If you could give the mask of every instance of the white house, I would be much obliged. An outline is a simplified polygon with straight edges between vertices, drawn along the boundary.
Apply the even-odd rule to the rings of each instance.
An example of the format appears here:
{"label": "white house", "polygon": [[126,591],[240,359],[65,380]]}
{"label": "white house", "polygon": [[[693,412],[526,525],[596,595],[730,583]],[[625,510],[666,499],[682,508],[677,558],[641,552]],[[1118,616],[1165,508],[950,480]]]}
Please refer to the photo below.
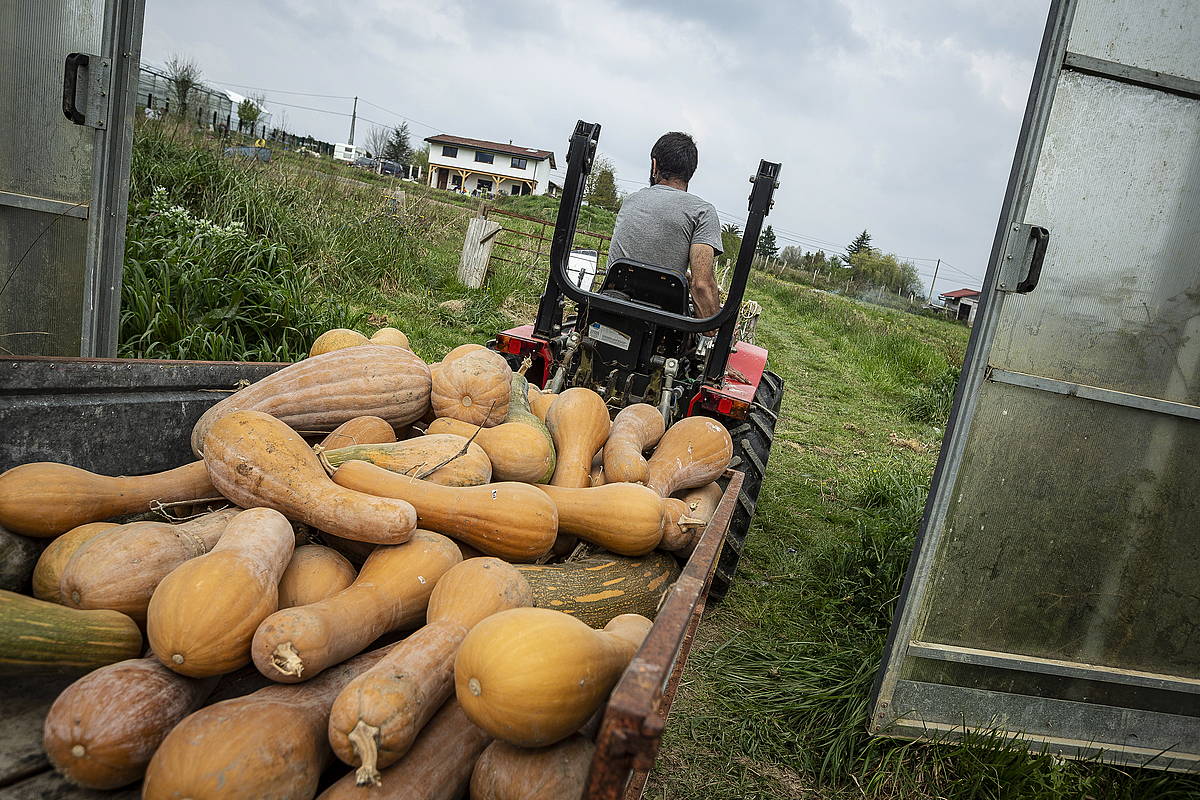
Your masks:
{"label": "white house", "polygon": [[497,194],[513,195],[546,194],[550,189],[550,171],[556,167],[554,155],[551,151],[442,134],[425,138],[429,145],[428,186],[437,188],[489,196]]}
{"label": "white house", "polygon": [[224,94],[229,98],[232,109],[229,125],[231,130],[238,131],[245,129],[245,133],[252,133],[257,136],[260,131],[264,133],[272,128],[272,112],[260,106],[260,112],[253,124],[254,131],[250,131],[250,124],[241,122],[239,114],[239,106],[247,97],[225,89]]}

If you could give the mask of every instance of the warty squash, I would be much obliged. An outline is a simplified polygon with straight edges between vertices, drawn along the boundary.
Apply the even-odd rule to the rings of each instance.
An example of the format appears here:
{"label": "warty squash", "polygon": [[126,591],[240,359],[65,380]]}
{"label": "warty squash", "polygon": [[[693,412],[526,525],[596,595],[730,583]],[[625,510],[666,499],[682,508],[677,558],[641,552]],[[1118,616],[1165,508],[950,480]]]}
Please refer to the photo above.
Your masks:
{"label": "warty squash", "polygon": [[408,540],[416,526],[416,514],[411,505],[403,501],[369,496],[340,487],[331,482],[317,456],[296,432],[267,414],[255,411],[236,411],[223,416],[213,424],[205,441],[205,460],[215,486],[235,504],[245,508],[262,507],[273,508],[294,519],[336,536],[379,544],[397,544]]}
{"label": "warty squash", "polygon": [[345,763],[358,767],[357,782],[362,785],[379,783],[379,769],[392,765],[408,752],[421,729],[453,692],[454,658],[464,636],[476,623],[496,612],[529,605],[533,601],[527,582],[513,566],[491,556],[463,561],[446,572],[432,592],[427,611],[427,624],[395,647],[379,663],[349,683],[336,700],[330,714],[329,735],[335,754]]}
{"label": "warty squash", "polygon": [[658,443],[665,431],[665,422],[658,410],[649,404],[640,403],[628,406],[620,411],[613,420],[611,432],[604,446],[604,468],[605,480],[609,482],[645,482],[649,465],[643,454]]}
{"label": "warty squash", "polygon": [[464,541],[485,553],[513,561],[533,560],[547,552],[553,543],[558,525],[557,513],[553,502],[533,485],[514,482],[503,482],[471,487],[447,487],[398,475],[362,461],[348,461],[337,468],[332,479],[341,486],[360,492],[407,501],[414,506],[420,526]]}
{"label": "warty squash", "polygon": [[306,545],[296,548],[280,579],[278,587],[278,609],[284,609],[318,602],[338,593],[353,583],[357,573],[350,561],[332,548],[319,545]]}
{"label": "warty squash", "polygon": [[217,702],[188,716],[170,732],[155,753],[147,770],[142,796],[144,800],[222,800],[226,798],[253,798],[257,800],[280,800],[311,797],[316,793],[320,774],[333,758],[326,736],[329,709],[335,697],[349,680],[374,664],[387,650],[381,649],[366,653],[332,668],[314,680],[300,685],[272,685],[245,696]]}
{"label": "warty squash", "polygon": [[279,580],[292,555],[296,538],[289,522],[278,512],[264,507],[243,511],[230,521],[222,537],[209,553],[184,563],[162,580],[150,601],[147,616],[147,638],[156,657],[171,670],[194,677],[206,677],[231,671],[249,662],[251,641],[258,624],[277,609]]}
{"label": "warty squash", "polygon": [[476,760],[492,740],[491,736],[470,721],[455,698],[450,698],[424,728],[410,751],[394,765],[382,771],[380,785],[358,786],[353,772],[340,779],[319,796],[319,800],[458,800],[467,789]]}
{"label": "warty squash", "polygon": [[581,387],[573,387],[559,394],[547,413],[546,424],[553,438],[557,462],[551,485],[575,488],[590,486],[590,468],[594,456],[604,445],[611,427],[607,408],[602,398],[594,391]]}
{"label": "warty squash", "polygon": [[619,614],[636,613],[652,619],[656,614],[663,597],[680,573],[679,563],[669,554],[656,550],[639,558],[600,554],[568,562],[539,565],[523,564],[517,567],[530,584],[535,606],[559,611],[576,617],[593,627],[602,627]]}
{"label": "warty squash", "polygon": [[317,447],[322,451],[353,446],[392,443],[397,441],[396,432],[388,422],[376,416],[361,416],[347,421],[325,435]]}
{"label": "warty squash", "polygon": [[134,621],[124,614],[107,610],[83,611],[0,589],[0,674],[54,670],[89,670],[112,663],[136,657],[140,654],[142,641],[141,633]]}
{"label": "warty squash", "polygon": [[491,461],[482,447],[462,436],[454,434],[429,434],[391,444],[378,444],[347,447],[324,451],[325,462],[334,468],[350,460],[364,461],[399,474],[415,477],[444,486],[470,486],[486,484],[493,478]]}
{"label": "warty squash", "polygon": [[47,601],[61,603],[59,588],[62,570],[71,557],[83,544],[107,530],[118,527],[117,523],[105,522],[95,522],[78,526],[52,540],[39,557],[32,574],[32,590],[35,597]]}
{"label": "warty squash", "polygon": [[139,622],[144,622],[151,597],[159,583],[172,571],[185,562],[211,551],[240,509],[227,509],[203,515],[195,519],[176,524],[148,521],[130,523],[113,527],[90,539],[77,549],[63,568],[60,576],[59,595],[65,605],[83,609],[108,609],[123,612]]}
{"label": "warty squash", "polygon": [[426,531],[418,531],[410,541],[402,545],[378,547],[367,559],[354,582],[344,590],[318,603],[281,610],[264,619],[253,636],[252,655],[255,666],[264,676],[282,683],[295,683],[313,678],[327,668],[360,652],[378,637],[391,631],[419,626],[423,619],[430,594],[443,574],[462,559],[458,548],[446,537]]}
{"label": "warty squash", "polygon": [[492,468],[492,479],[496,481],[545,482],[553,475],[555,464],[555,454],[552,441],[548,441],[537,430],[527,425],[508,421],[493,428],[483,428],[450,418],[439,418],[428,424],[427,435],[454,434],[471,440],[482,448],[487,455]]}
{"label": "warty squash", "polygon": [[68,465],[51,462],[36,462],[15,467],[0,475],[0,525],[15,533],[37,537],[54,537],[82,524],[149,510],[154,502],[168,503],[214,498],[217,494],[202,463],[196,462],[157,474],[123,477],[103,476]]}
{"label": "warty squash", "polygon": [[579,800],[583,795],[595,750],[593,743],[586,737],[576,733],[556,744],[543,748],[522,748],[497,740],[492,742],[479,757],[472,775],[470,787],[470,800]]}
{"label": "warty squash", "polygon": [[609,483],[598,487],[572,488],[542,485],[537,486],[554,501],[558,514],[559,532],[576,536],[618,554],[630,556],[644,555],[657,547],[662,537],[668,511],[662,498],[650,488],[633,483]]}
{"label": "warty squash", "polygon": [[468,353],[450,362],[443,361],[432,381],[431,400],[433,411],[438,417],[449,417],[475,425],[491,427],[501,424],[506,418],[510,401],[512,370],[503,356],[487,349]]}
{"label": "warty squash", "polygon": [[724,426],[709,417],[697,416],[683,419],[675,423],[664,434],[649,461],[646,484],[665,498],[682,489],[703,486],[714,481],[723,474],[732,459],[733,448],[731,436]]}
{"label": "warty squash", "polygon": [[577,731],[601,705],[650,630],[651,621],[634,613],[615,617],[600,631],[571,616],[547,609],[523,608],[496,613],[476,625],[465,637],[455,662],[455,692],[468,718],[496,738],[524,747],[543,747],[559,741]]}
{"label": "warty squash", "polygon": [[73,784],[91,789],[108,790],[127,785],[141,779],[155,750],[174,726],[203,703],[216,684],[216,679],[193,679],[178,674],[166,668],[154,658],[139,658],[108,665],[86,675],[70,685],[54,700],[43,725],[43,746],[53,766]]}
{"label": "warty squash", "polygon": [[390,345],[405,348],[403,349],[412,350],[409,338],[406,334],[394,327],[384,327],[376,331],[370,338],[371,343]]}
{"label": "warty squash", "polygon": [[235,411],[255,410],[270,414],[296,430],[309,431],[331,431],[348,420],[367,415],[380,417],[397,429],[421,418],[429,404],[430,378],[428,366],[410,351],[391,346],[367,344],[326,353],[293,364],[234,393],[212,406],[200,417],[192,431],[191,444],[196,456],[202,456],[206,436],[217,420]]}

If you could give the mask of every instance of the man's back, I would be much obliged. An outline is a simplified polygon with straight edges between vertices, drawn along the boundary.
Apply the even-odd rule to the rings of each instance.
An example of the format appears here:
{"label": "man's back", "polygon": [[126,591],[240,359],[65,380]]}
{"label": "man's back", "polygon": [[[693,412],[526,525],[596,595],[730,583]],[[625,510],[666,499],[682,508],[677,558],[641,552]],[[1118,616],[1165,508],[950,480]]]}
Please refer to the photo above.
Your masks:
{"label": "man's back", "polygon": [[718,254],[722,253],[720,223],[714,206],[697,196],[669,186],[658,184],[640,190],[624,199],[617,218],[609,253],[609,261],[626,258],[671,270],[685,277],[688,270],[691,245],[707,244]]}

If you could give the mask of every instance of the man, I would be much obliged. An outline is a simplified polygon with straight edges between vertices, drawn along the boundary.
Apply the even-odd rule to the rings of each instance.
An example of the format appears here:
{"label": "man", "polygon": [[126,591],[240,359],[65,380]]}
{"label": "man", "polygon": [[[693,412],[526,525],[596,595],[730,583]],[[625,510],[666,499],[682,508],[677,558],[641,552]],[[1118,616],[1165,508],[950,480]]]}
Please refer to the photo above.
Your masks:
{"label": "man", "polygon": [[618,214],[608,255],[610,262],[620,257],[643,262],[686,276],[690,270],[690,289],[696,317],[708,318],[720,310],[720,298],[714,270],[715,257],[722,252],[721,226],[715,207],[686,190],[698,164],[698,152],[693,139],[686,133],[671,132],[662,136],[651,149],[650,186],[625,198]]}

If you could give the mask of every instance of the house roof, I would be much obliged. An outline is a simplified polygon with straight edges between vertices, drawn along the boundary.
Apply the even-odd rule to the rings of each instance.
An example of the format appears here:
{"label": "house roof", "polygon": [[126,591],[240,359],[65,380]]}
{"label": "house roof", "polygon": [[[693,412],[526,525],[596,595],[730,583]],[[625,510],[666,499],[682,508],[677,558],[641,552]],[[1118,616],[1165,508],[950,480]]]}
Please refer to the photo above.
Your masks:
{"label": "house roof", "polygon": [[518,156],[533,160],[544,160],[549,159],[551,168],[557,168],[553,152],[534,148],[526,148],[511,144],[501,143],[443,134],[427,137],[425,141],[435,143],[465,146]]}
{"label": "house roof", "polygon": [[965,288],[940,294],[940,298],[953,299],[958,299],[976,297],[980,295],[980,291]]}

